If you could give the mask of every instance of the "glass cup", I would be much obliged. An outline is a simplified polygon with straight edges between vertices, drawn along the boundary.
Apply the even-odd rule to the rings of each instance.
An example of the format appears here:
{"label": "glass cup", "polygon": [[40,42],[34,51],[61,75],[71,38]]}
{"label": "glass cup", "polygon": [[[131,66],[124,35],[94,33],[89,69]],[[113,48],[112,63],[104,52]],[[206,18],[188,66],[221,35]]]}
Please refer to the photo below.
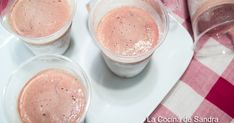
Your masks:
{"label": "glass cup", "polygon": [[70,44],[70,31],[72,23],[73,18],[75,14],[76,8],[76,0],[68,0],[69,3],[71,8],[71,14],[69,20],[64,24],[62,28],[61,28],[57,31],[53,33],[48,36],[40,37],[28,37],[21,35],[14,31],[9,21],[9,17],[11,12],[11,10],[14,5],[18,0],[3,0],[2,4],[0,5],[2,10],[0,12],[1,18],[1,22],[4,28],[9,32],[13,34],[17,37],[21,39],[35,55],[44,54],[63,54],[68,48]]}
{"label": "glass cup", "polygon": [[8,122],[11,123],[20,123],[21,121],[18,110],[18,99],[21,91],[30,79],[37,74],[42,71],[49,69],[58,69],[63,70],[71,74],[77,78],[83,85],[85,89],[86,100],[86,104],[85,109],[82,115],[77,122],[77,123],[81,123],[84,121],[90,102],[90,84],[89,80],[87,76],[80,66],[71,60],[65,57],[57,55],[40,55],[34,57],[22,64],[19,68],[14,71],[9,79],[9,81],[7,85],[4,90],[3,105],[5,114]]}
{"label": "glass cup", "polygon": [[[146,66],[149,62],[153,53],[160,45],[165,39],[166,35],[167,35],[169,22],[168,21],[168,16],[167,12],[161,2],[156,0],[97,0],[92,2],[88,5],[90,12],[88,23],[90,32],[97,45],[98,45],[102,52],[104,60],[107,65],[112,72],[121,77],[127,77],[125,78],[133,77],[140,73]],[[140,8],[144,10],[151,15],[158,26],[159,30],[159,37],[158,44],[153,48],[145,53],[140,55],[130,56],[124,56],[116,54],[111,51],[103,46],[102,45],[98,40],[96,35],[97,33],[97,29],[98,25],[103,17],[110,11],[116,8],[123,7],[123,6],[127,6]]]}
{"label": "glass cup", "polygon": [[234,18],[234,1],[232,0],[188,0],[188,2],[193,29],[195,42],[194,49],[196,53],[196,56],[201,57],[211,56],[232,54],[234,51]]}

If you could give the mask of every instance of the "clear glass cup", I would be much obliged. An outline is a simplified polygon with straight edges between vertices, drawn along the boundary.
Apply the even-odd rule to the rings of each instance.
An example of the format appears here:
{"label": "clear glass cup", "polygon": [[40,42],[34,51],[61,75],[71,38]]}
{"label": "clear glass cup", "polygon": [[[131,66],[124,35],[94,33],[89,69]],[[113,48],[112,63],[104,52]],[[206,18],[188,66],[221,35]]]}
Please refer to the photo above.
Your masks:
{"label": "clear glass cup", "polygon": [[85,88],[86,102],[85,110],[77,123],[83,123],[84,120],[90,103],[90,92],[91,94],[90,86],[90,82],[87,76],[80,66],[71,60],[63,56],[55,55],[39,55],[30,59],[24,63],[17,69],[14,71],[9,79],[7,86],[4,89],[3,105],[4,109],[4,113],[9,123],[21,123],[21,121],[18,110],[18,98],[20,94],[21,91],[27,82],[34,76],[40,72],[49,69],[58,69],[63,70],[75,76],[82,83]]}
{"label": "clear glass cup", "polygon": [[[101,50],[104,58],[104,60],[107,65],[112,72],[121,77],[127,77],[125,78],[133,77],[140,73],[146,66],[149,62],[153,53],[162,43],[164,41],[168,31],[168,27],[169,23],[168,18],[168,14],[166,10],[160,1],[154,0],[95,0],[90,3],[88,7],[90,11],[89,16],[88,22],[89,30],[94,40]],[[117,8],[122,7],[125,6],[131,6],[143,9],[144,10],[150,14],[154,19],[159,29],[159,43],[153,48],[147,52],[143,54],[134,56],[124,56],[118,55],[114,53],[108,49],[102,46],[102,44],[97,39],[96,33],[98,25],[103,17],[111,10]]]}
{"label": "clear glass cup", "polygon": [[76,0],[68,0],[69,3],[71,8],[71,15],[69,19],[64,25],[62,28],[57,31],[53,33],[48,36],[40,37],[35,37],[35,38],[23,36],[15,32],[10,23],[9,22],[9,18],[11,11],[12,8],[17,0],[3,0],[1,3],[0,7],[1,9],[0,13],[1,17],[0,16],[1,22],[1,23],[5,29],[9,32],[22,40],[35,55],[44,54],[63,54],[68,48],[70,44],[70,31],[72,23],[76,10]]}
{"label": "clear glass cup", "polygon": [[234,13],[234,1],[232,0],[188,0],[188,2],[193,29],[195,42],[194,43],[194,51],[195,49],[196,56],[201,57],[211,56],[232,54],[234,51]]}

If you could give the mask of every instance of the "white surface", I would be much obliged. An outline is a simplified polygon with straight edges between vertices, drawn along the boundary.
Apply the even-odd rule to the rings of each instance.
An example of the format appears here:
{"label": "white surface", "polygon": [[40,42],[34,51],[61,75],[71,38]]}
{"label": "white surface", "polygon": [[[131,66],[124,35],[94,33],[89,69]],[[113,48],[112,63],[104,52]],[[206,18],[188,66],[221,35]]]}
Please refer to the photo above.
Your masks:
{"label": "white surface", "polygon": [[[72,45],[69,50],[65,55],[80,64],[87,73],[92,81],[92,95],[91,106],[87,115],[86,123],[142,123],[149,114],[154,110],[185,71],[192,57],[193,53],[192,49],[193,45],[192,39],[185,29],[174,19],[171,16],[170,31],[165,41],[162,45],[155,53],[152,58],[152,60],[145,70],[138,76],[132,79],[122,79],[115,76],[108,70],[101,57],[99,49],[92,40],[88,32],[87,21],[88,12],[86,10],[85,0],[78,0],[78,10],[72,28]],[[13,70],[17,68],[17,66],[32,56],[32,54],[18,39],[7,34],[4,39],[9,40],[0,50],[0,92],[2,92],[3,88],[7,82],[8,78]],[[0,122],[5,123],[2,107],[0,107]],[[4,34],[0,31],[0,35]],[[2,100],[2,96],[0,96],[0,100]]]}

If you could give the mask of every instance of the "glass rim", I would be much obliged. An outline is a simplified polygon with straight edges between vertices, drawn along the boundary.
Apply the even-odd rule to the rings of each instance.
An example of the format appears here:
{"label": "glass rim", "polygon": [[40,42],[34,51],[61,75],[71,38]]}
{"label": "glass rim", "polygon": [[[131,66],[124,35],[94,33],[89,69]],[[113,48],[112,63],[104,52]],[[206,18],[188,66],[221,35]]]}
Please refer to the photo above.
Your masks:
{"label": "glass rim", "polygon": [[[68,58],[64,56],[52,54],[48,54],[46,55],[38,55],[31,58],[27,60],[16,68],[10,75],[8,79],[8,81],[6,85],[4,86],[2,95],[3,97],[2,103],[3,109],[5,115],[4,115],[7,119],[8,122],[10,118],[9,117],[8,107],[4,106],[7,104],[7,91],[8,91],[10,86],[13,82],[12,79],[22,68],[26,66],[33,61],[37,60],[41,58],[56,58],[60,60],[63,60],[69,63],[71,63],[72,66],[76,66],[76,67],[81,74],[77,76],[83,76],[82,77],[84,81],[81,82],[84,86],[87,93],[86,96],[87,96],[86,101],[86,105],[83,113],[82,114],[82,115],[76,122],[80,123],[81,122],[85,119],[87,113],[90,106],[91,100],[91,87],[90,78],[89,80],[88,76],[78,63],[75,62],[69,58]],[[19,120],[21,120],[18,112],[17,113],[17,117],[18,115]],[[27,83],[27,82],[23,84],[26,85]],[[17,99],[15,100],[18,100],[18,96]],[[16,106],[17,108],[19,107],[17,106]],[[19,97],[19,94],[18,95]],[[18,111],[18,108],[17,110]]]}
{"label": "glass rim", "polygon": [[234,1],[224,0],[216,0],[216,2],[215,0],[213,4],[212,2],[210,3],[207,1],[206,1],[202,3],[210,6],[206,7],[202,7],[202,5],[199,7],[198,8],[196,12],[195,12],[191,18],[191,21],[195,21],[200,15],[209,9],[222,5],[227,4],[234,4]]}

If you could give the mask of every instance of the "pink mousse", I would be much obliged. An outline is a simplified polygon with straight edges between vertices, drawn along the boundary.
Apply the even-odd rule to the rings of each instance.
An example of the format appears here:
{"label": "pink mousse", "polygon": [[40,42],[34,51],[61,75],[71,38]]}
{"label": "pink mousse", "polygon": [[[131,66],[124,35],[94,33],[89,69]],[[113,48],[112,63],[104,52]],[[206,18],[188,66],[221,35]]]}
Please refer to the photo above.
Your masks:
{"label": "pink mousse", "polygon": [[20,35],[28,37],[41,37],[48,36],[56,32],[64,26],[66,22],[70,19],[71,13],[71,8],[68,2],[68,0],[17,0],[12,8],[9,19],[11,25],[13,29],[14,30]]}
{"label": "pink mousse", "polygon": [[147,52],[153,48],[155,47],[158,42],[159,36],[159,31],[156,23],[152,16],[148,13],[142,9],[134,7],[121,7],[112,10],[105,15],[102,19],[98,26],[97,31],[97,38],[100,42],[103,47],[108,49],[114,53],[118,55],[127,56],[133,56],[140,55]]}
{"label": "pink mousse", "polygon": [[80,119],[84,112],[86,104],[86,96],[84,87],[78,79],[71,74],[66,72],[62,70],[54,69],[49,69],[39,73],[30,80],[29,81],[22,90],[18,100],[18,109],[21,119],[23,123],[76,123]]}

